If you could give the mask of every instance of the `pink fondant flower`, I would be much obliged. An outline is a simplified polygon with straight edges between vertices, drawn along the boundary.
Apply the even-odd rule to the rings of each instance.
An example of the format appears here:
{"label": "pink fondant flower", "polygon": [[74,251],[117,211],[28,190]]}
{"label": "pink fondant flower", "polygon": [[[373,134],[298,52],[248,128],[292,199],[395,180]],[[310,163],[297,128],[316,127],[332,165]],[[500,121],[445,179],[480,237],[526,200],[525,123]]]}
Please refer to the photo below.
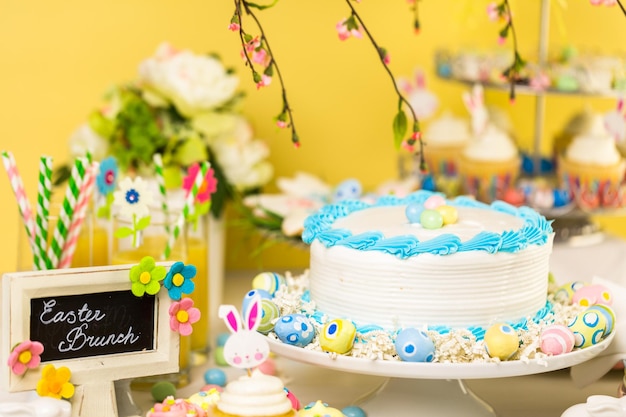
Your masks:
{"label": "pink fondant flower", "polygon": [[193,300],[189,298],[184,298],[179,302],[173,302],[169,309],[170,319],[170,327],[172,331],[178,332],[183,336],[189,336],[193,331],[192,324],[196,322],[200,319],[201,314],[198,308],[195,308]]}
{"label": "pink fondant flower", "polygon": [[40,355],[42,354],[44,349],[43,345],[39,342],[27,340],[21,343],[15,347],[9,356],[8,361],[8,366],[11,367],[13,373],[19,375],[24,374],[28,368],[32,369],[38,367],[41,361]]}
{"label": "pink fondant flower", "polygon": [[[211,194],[213,194],[217,189],[217,179],[215,178],[213,169],[209,169],[206,174],[203,182],[199,190],[196,198],[197,202],[202,203],[210,201]],[[188,168],[187,175],[183,180],[183,188],[186,192],[186,196],[191,191],[196,176],[201,166],[197,163],[195,163]]]}

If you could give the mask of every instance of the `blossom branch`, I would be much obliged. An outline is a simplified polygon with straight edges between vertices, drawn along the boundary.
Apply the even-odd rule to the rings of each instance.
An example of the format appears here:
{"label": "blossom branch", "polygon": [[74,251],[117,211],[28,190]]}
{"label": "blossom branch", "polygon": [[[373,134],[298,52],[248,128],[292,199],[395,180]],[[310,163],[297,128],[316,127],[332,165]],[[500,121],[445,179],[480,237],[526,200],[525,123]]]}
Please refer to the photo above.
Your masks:
{"label": "blossom branch", "polygon": [[[250,67],[252,77],[258,88],[269,85],[275,70],[281,87],[282,108],[280,114],[276,117],[277,125],[282,128],[290,127],[291,131],[292,141],[295,147],[299,147],[300,143],[293,119],[292,109],[289,103],[283,77],[270,46],[261,23],[251,8],[256,8],[260,10],[270,7],[276,4],[278,0],[267,6],[263,6],[244,0],[235,0],[235,11],[228,29],[239,32],[243,56],[246,61],[246,65]],[[243,23],[242,7],[246,15],[250,16],[254,21],[260,33],[260,37],[253,37],[243,29]],[[262,73],[257,72],[254,63],[264,66]]]}
{"label": "blossom branch", "polygon": [[398,97],[398,112],[394,118],[393,126],[396,146],[400,145],[407,130],[407,124],[406,115],[402,107],[403,103],[409,110],[413,120],[412,131],[412,135],[405,141],[411,151],[416,141],[419,140],[419,164],[420,170],[425,171],[426,167],[424,158],[423,145],[419,123],[416,113],[409,101],[403,96],[399,90],[393,74],[388,66],[389,57],[385,48],[380,47],[366,26],[363,20],[351,3],[351,0],[345,0],[351,10],[351,17],[345,21],[346,29],[350,31],[358,29],[355,20],[356,20],[376,50],[380,61],[391,79],[395,91]]}

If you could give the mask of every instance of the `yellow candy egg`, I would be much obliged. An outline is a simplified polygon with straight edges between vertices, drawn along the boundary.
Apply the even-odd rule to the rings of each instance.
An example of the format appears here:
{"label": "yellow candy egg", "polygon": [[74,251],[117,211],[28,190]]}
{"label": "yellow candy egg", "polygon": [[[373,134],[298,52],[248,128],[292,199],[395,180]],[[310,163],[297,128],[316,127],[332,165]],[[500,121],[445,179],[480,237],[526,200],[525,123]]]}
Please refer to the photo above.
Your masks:
{"label": "yellow candy egg", "polygon": [[319,400],[309,404],[299,411],[298,410],[297,417],[317,417],[321,416],[328,417],[344,417],[344,414],[339,410],[335,408],[330,407],[326,404]]}
{"label": "yellow candy egg", "polygon": [[443,219],[443,225],[453,224],[457,222],[458,218],[458,212],[456,208],[452,206],[446,205],[441,205],[435,209],[440,213]]}
{"label": "yellow candy egg", "polygon": [[509,325],[505,323],[498,323],[489,327],[485,334],[484,339],[485,347],[490,357],[497,357],[503,360],[507,360],[511,358],[517,350],[519,346],[519,338],[517,332]]}
{"label": "yellow candy egg", "polygon": [[350,320],[340,319],[334,319],[325,324],[319,338],[320,347],[325,351],[330,352],[334,352],[340,354],[344,354],[348,352],[352,349],[356,332],[356,327]]}
{"label": "yellow candy egg", "polygon": [[587,309],[576,316],[568,325],[574,334],[575,338],[574,348],[585,348],[589,346],[594,345],[601,341],[606,334],[607,322],[606,316],[601,311],[593,309]]}

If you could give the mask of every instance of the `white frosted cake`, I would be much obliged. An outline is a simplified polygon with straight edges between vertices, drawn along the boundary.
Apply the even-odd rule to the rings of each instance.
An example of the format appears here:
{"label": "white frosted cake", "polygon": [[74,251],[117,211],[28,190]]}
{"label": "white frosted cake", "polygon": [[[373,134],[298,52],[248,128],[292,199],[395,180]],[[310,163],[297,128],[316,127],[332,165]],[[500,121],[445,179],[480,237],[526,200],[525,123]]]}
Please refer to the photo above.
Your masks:
{"label": "white frosted cake", "polygon": [[487,205],[464,196],[444,202],[458,212],[457,222],[434,229],[427,229],[419,223],[409,221],[405,213],[408,205],[422,204],[434,193],[419,191],[404,198],[384,197],[372,204],[352,200],[327,206],[306,220],[303,240],[312,245],[309,278],[310,298],[319,310],[329,317],[350,319],[358,326],[377,325],[389,330],[411,327],[483,328],[497,322],[516,322],[533,316],[546,306],[550,256],[552,249],[553,232],[549,222],[531,208],[517,208],[500,201]]}

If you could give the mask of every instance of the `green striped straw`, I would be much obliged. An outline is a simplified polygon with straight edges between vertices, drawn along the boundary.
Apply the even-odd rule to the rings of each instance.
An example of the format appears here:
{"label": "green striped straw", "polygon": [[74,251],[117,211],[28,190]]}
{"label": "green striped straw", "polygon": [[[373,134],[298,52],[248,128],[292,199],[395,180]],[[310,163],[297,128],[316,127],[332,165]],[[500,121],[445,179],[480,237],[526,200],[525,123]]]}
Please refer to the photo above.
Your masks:
{"label": "green striped straw", "polygon": [[62,251],[65,244],[74,213],[74,208],[77,202],[81,187],[85,174],[86,169],[85,167],[87,163],[86,158],[76,158],[73,166],[66,190],[65,196],[60,211],[59,216],[50,247],[48,249],[48,256],[54,268],[57,268],[62,256]]}
{"label": "green striped straw", "polygon": [[163,256],[166,260],[170,256],[172,248],[182,229],[184,227],[185,221],[193,207],[198,193],[202,185],[210,166],[209,161],[203,161],[201,164],[200,169],[197,173],[191,189],[186,198],[182,211],[177,219],[173,229],[169,235],[165,250]]}
{"label": "green striped straw", "polygon": [[35,243],[39,250],[41,261],[35,260],[36,265],[42,261],[45,265],[45,269],[53,269],[52,263],[47,255],[48,223],[49,212],[52,189],[51,181],[52,173],[52,158],[48,156],[40,156],[38,184],[37,205],[36,209],[35,230]]}
{"label": "green striped straw", "polygon": [[166,233],[169,237],[170,233],[169,218],[169,210],[167,202],[167,195],[163,170],[163,165],[162,158],[161,154],[157,153],[153,155],[153,160],[155,167],[155,171],[158,184],[159,190],[161,197],[161,206],[163,213],[165,217],[164,226]]}

